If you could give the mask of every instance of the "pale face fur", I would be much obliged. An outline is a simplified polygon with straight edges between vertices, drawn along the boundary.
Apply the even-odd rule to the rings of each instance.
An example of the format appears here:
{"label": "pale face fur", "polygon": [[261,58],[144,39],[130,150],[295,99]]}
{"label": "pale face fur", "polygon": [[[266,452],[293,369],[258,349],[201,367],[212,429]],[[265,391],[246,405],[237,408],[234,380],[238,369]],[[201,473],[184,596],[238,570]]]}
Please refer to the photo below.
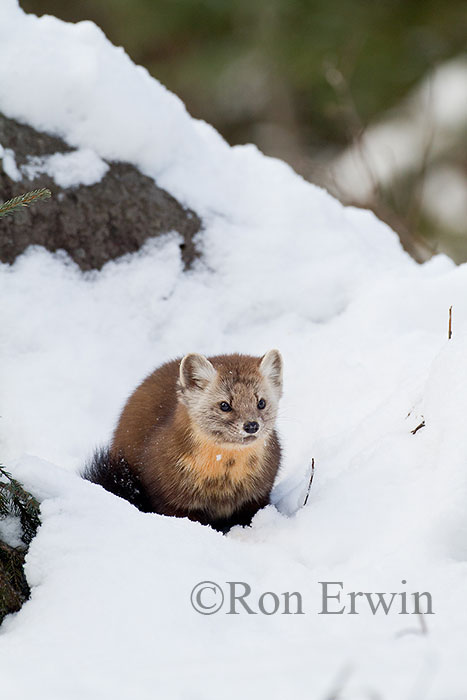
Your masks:
{"label": "pale face fur", "polygon": [[[186,407],[194,426],[210,440],[222,445],[248,446],[259,440],[265,440],[273,430],[277,414],[279,400],[282,393],[282,359],[278,350],[271,350],[261,358],[244,358],[242,363],[242,356],[232,356],[236,360],[231,363],[227,362],[217,368],[203,355],[191,354],[184,357],[180,365],[179,391],[179,399]],[[232,409],[224,412],[220,406],[225,402]],[[266,403],[263,409],[258,406],[261,399]],[[249,432],[246,428],[252,429],[252,423],[256,433]]]}

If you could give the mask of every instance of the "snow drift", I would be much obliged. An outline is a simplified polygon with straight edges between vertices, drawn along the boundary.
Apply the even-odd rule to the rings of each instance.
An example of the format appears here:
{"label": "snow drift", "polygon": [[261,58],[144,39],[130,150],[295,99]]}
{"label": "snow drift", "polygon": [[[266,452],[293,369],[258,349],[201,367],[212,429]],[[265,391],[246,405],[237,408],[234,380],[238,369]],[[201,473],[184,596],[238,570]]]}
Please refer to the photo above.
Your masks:
{"label": "snow drift", "polygon": [[[42,501],[42,525],[27,557],[27,575],[33,596],[18,614],[8,618],[0,630],[0,675],[8,698],[168,698],[324,698],[328,697],[459,698],[466,692],[463,664],[467,546],[467,439],[463,428],[467,409],[467,270],[440,256],[419,267],[402,250],[394,233],[368,212],[343,207],[324,191],[305,182],[282,162],[265,157],[252,146],[230,148],[210,126],[189,117],[182,103],[104,37],[93,23],[66,24],[54,18],[25,15],[14,0],[4,0],[0,9],[0,110],[9,116],[56,135],[99,159],[129,161],[202,217],[204,229],[197,238],[201,257],[192,272],[183,273],[176,234],[149,243],[139,253],[108,264],[100,273],[82,273],[64,256],[30,248],[13,266],[0,266],[2,460]],[[144,514],[75,475],[94,445],[108,439],[121,406],[138,381],[162,361],[192,351],[261,353],[278,346],[285,358],[285,390],[279,426],[286,457],[273,505],[257,515],[251,529],[236,528],[226,537],[196,523]],[[248,582],[256,599],[264,592],[300,591],[305,614],[227,614],[227,608],[208,616],[197,613],[189,602],[193,586],[207,579],[228,590],[228,581]],[[343,606],[347,592],[429,591],[433,601],[433,616],[374,613],[362,603],[357,614],[320,615],[322,582],[343,582]],[[308,503],[302,508],[310,457],[317,469]],[[454,337],[447,341],[448,306],[454,306]]]}

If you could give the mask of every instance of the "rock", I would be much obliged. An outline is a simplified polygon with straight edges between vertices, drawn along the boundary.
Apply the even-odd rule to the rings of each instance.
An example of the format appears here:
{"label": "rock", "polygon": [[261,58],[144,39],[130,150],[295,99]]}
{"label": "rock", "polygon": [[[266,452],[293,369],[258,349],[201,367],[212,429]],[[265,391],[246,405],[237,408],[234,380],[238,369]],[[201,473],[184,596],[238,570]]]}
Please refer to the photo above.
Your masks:
{"label": "rock", "polygon": [[25,550],[17,549],[11,547],[5,543],[0,541],[0,625],[6,615],[19,610],[24,602],[28,599],[30,591],[25,577],[23,568],[25,555]]}
{"label": "rock", "polygon": [[4,201],[31,190],[47,186],[52,192],[52,199],[38,203],[23,211],[0,220],[0,260],[11,264],[30,244],[39,244],[51,251],[65,250],[82,270],[99,269],[109,260],[138,250],[148,238],[159,236],[171,231],[177,231],[182,237],[181,249],[185,266],[189,267],[196,255],[193,237],[201,229],[201,221],[195,212],[185,208],[167,192],[156,185],[152,179],[142,174],[131,164],[112,162],[103,178],[95,184],[64,188],[57,185],[52,178],[42,173],[29,180],[20,169],[34,157],[42,157],[58,153],[68,153],[74,150],[59,138],[35,130],[0,114],[0,146],[13,151],[21,179],[14,180],[15,174],[8,168],[0,169],[0,200]]}

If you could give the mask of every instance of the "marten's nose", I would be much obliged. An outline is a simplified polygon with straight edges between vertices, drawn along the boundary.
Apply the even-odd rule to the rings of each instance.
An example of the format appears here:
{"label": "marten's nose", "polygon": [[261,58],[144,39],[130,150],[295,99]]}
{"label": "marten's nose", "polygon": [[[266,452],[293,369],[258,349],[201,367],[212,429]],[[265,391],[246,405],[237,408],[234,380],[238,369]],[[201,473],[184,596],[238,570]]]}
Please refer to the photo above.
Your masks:
{"label": "marten's nose", "polygon": [[250,421],[252,422],[248,422],[244,423],[243,428],[247,433],[252,434],[257,432],[259,428],[259,424],[255,421]]}

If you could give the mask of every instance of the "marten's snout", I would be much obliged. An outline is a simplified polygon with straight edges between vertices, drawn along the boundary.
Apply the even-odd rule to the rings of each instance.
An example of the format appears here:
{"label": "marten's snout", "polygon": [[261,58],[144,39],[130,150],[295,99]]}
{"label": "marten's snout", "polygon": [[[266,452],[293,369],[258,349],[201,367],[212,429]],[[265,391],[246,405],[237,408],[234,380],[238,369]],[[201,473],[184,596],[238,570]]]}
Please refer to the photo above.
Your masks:
{"label": "marten's snout", "polygon": [[255,421],[251,421],[249,422],[245,422],[243,426],[243,428],[247,433],[252,434],[257,432],[259,428],[259,424]]}

